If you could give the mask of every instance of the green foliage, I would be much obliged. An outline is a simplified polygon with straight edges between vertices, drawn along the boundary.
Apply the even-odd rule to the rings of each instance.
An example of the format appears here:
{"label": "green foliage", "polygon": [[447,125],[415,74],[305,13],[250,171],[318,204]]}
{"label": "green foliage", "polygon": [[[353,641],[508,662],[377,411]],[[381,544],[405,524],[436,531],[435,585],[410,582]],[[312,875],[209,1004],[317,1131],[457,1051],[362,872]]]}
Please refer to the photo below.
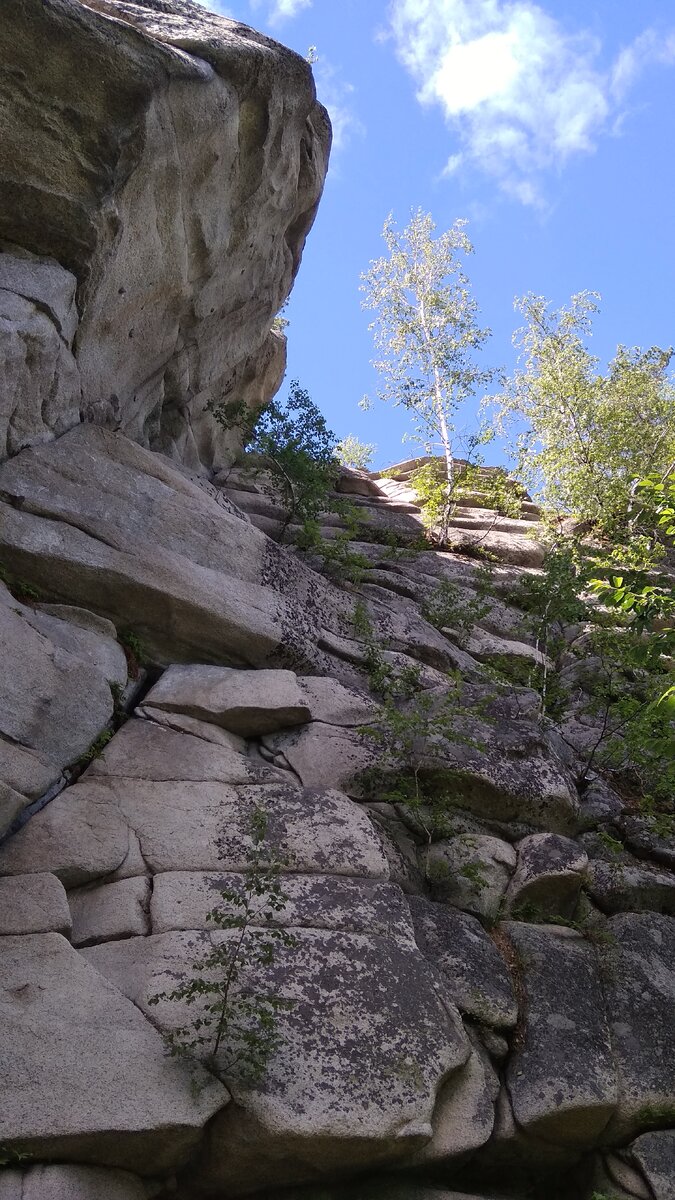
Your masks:
{"label": "green foliage", "polygon": [[[388,661],[377,638],[366,606],[359,600],[354,609],[354,632],[365,644],[366,670],[371,688],[381,701],[377,721],[361,729],[361,733],[377,749],[378,765],[361,773],[360,780],[366,794],[381,801],[404,804],[413,814],[429,840],[448,833],[448,809],[453,805],[448,786],[453,776],[453,761],[451,745],[482,748],[480,743],[467,732],[469,718],[481,715],[486,704],[470,707],[464,702],[461,676],[457,674],[447,676],[447,688],[441,693],[422,690],[421,669],[418,665],[397,666]],[[443,746],[443,767],[436,770],[426,761],[432,748],[440,742]],[[462,774],[457,762],[457,779]]]}
{"label": "green foliage", "polygon": [[337,476],[336,439],[316,405],[296,379],[290,383],[289,395],[285,405],[274,400],[253,418],[239,402],[214,404],[210,409],[216,419],[226,431],[238,428],[248,451],[256,455],[271,473],[284,498],[287,514],[286,525],[292,522],[316,521],[320,512],[326,509],[329,495]]}
{"label": "green foliage", "polygon": [[272,924],[287,902],[280,876],[283,863],[265,844],[269,818],[262,807],[256,807],[252,813],[247,867],[240,885],[227,886],[219,891],[221,902],[207,916],[208,922],[231,936],[213,935],[209,952],[192,964],[192,974],[171,991],[154,994],[148,1002],[154,1005],[167,1001],[199,1006],[197,1014],[192,1022],[165,1034],[168,1051],[175,1056],[199,1057],[220,1074],[248,1081],[259,1079],[263,1074],[270,1057],[280,1043],[279,1014],[293,1007],[291,1003],[274,993],[257,990],[255,983],[255,969],[273,966],[280,947],[293,949],[297,940],[285,930]]}
{"label": "green foliage", "polygon": [[449,489],[453,481],[454,415],[493,375],[477,365],[475,356],[491,333],[477,324],[478,309],[461,261],[474,250],[464,230],[465,222],[458,219],[449,230],[434,238],[436,227],[431,216],[418,209],[402,232],[396,229],[392,214],[386,220],[382,234],[388,254],[370,263],[368,271],[362,274],[363,307],[375,310],[376,316],[370,325],[380,357],[374,364],[384,381],[379,398],[405,408],[410,415],[414,438],[430,453],[439,446],[444,459],[445,483]]}
{"label": "green foliage", "polygon": [[675,388],[668,372],[673,350],[653,347],[645,351],[619,346],[606,374],[599,371],[597,358],[586,348],[599,298],[595,293],[583,292],[573,296],[570,307],[552,310],[545,298],[529,294],[515,303],[527,322],[513,338],[521,353],[521,365],[495,400],[499,429],[515,424],[518,432],[513,445],[518,475],[545,504],[606,531],[627,525],[633,505],[633,481],[666,470],[675,459]]}
{"label": "green foliage", "polygon": [[476,464],[470,464],[459,474],[455,491],[455,500],[461,504],[463,494],[471,494],[480,493],[484,506],[494,510],[500,515],[513,518],[520,518],[525,491],[521,484],[510,478],[508,472],[503,468],[496,467],[487,470]]}
{"label": "green foliage", "polygon": [[33,1155],[15,1148],[0,1145],[0,1169],[7,1168],[21,1168],[22,1165],[33,1160]]}
{"label": "green foliage", "polygon": [[445,580],[440,581],[422,603],[421,607],[422,613],[427,621],[441,631],[447,627],[459,633],[462,643],[467,639],[475,625],[490,612],[491,606],[488,598],[492,591],[493,570],[489,565],[477,571],[474,585],[477,593],[469,599],[455,583]]}
{"label": "green foliage", "polygon": [[105,729],[97,736],[86,751],[81,755],[77,761],[78,765],[87,764],[93,761],[101,755],[113,736],[113,731],[110,729]]}
{"label": "green foliage", "polygon": [[134,679],[138,677],[139,671],[142,665],[149,661],[149,653],[142,640],[135,632],[129,629],[123,629],[118,632],[118,639],[125,653],[130,678]]}
{"label": "green foliage", "polygon": [[361,582],[364,574],[371,566],[369,559],[358,551],[351,550],[352,541],[358,541],[365,518],[357,507],[349,502],[334,500],[330,506],[332,511],[339,514],[346,525],[332,539],[322,538],[319,521],[305,518],[295,542],[298,549],[317,555],[320,559],[326,574],[338,581]]}
{"label": "green foliage", "polygon": [[363,443],[353,435],[349,434],[338,442],[336,448],[336,458],[341,465],[360,469],[368,469],[377,448],[375,445]]}

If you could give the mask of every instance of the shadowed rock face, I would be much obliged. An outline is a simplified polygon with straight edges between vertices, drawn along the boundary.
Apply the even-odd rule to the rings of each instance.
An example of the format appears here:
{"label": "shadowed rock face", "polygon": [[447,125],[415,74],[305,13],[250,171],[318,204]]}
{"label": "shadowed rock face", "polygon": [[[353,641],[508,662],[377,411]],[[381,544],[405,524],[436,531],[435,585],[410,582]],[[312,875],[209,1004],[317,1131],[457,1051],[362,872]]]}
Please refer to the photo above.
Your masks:
{"label": "shadowed rock face", "polygon": [[212,14],[187,0],[138,4],[99,0],[87,5],[76,0],[6,0],[0,32],[0,60],[11,64],[0,80],[0,243],[0,313],[5,319],[1,343],[14,398],[0,407],[0,455],[40,441],[85,419],[122,429],[135,440],[195,465],[217,466],[224,456],[223,434],[205,409],[209,401],[225,399],[259,408],[279,387],[285,363],[285,340],[269,331],[272,319],[290,290],[323,185],[330,139],[327,115],[316,101],[310,67],[297,55],[243,25]]}

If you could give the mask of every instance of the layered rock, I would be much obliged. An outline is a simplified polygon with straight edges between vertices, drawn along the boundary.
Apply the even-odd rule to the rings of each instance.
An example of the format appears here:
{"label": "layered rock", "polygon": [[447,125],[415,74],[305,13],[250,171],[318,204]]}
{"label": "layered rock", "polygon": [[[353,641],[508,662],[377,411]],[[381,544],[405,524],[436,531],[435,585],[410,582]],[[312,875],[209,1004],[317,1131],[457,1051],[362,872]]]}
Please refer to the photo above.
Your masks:
{"label": "layered rock", "polygon": [[128,3],[116,0],[9,1],[3,12],[0,57],[12,65],[0,90],[0,178],[4,203],[0,217],[0,304],[5,398],[0,413],[0,446],[6,454],[57,435],[83,419],[112,426],[193,466],[222,464],[228,446],[207,408],[220,400],[256,409],[280,384],[285,362],[285,340],[269,328],[290,289],[322,188],[329,146],[329,124],[315,96],[310,68],[300,57],[243,25],[209,13],[191,1]]}

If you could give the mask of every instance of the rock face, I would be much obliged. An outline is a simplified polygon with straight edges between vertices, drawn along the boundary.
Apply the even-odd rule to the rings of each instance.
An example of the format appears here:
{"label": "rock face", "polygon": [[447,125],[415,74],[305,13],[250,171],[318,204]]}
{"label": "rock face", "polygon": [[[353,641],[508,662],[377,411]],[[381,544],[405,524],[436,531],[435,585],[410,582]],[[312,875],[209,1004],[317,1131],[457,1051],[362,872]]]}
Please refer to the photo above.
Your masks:
{"label": "rock face", "polygon": [[[419,545],[421,509],[408,483],[415,463],[398,464],[389,480],[344,469],[335,485],[359,515],[355,578],[294,547],[282,499],[247,455],[231,468],[237,432],[223,433],[207,409],[212,401],[254,408],[273,393],[283,368],[284,342],[270,327],[294,277],[325,174],[329,130],[305,62],[268,39],[185,0],[5,0],[0,31],[0,188],[0,845],[0,1200],[536,1200],[672,1200],[675,1195],[675,842],[670,825],[622,798],[582,755],[591,736],[577,697],[596,671],[579,628],[562,630],[574,700],[558,721],[542,716],[536,672],[555,673],[518,603],[518,583],[541,565],[536,506],[525,500],[516,518],[489,510],[484,493],[466,497],[452,517],[449,549]],[[344,517],[337,509],[320,517],[326,540],[343,537]],[[382,680],[415,682],[386,708]],[[477,556],[491,554],[493,585],[487,600]]]}
{"label": "rock face", "polygon": [[[275,393],[286,361],[284,339],[270,332],[271,321],[288,294],[321,193],[329,146],[329,124],[315,97],[310,68],[298,56],[240,24],[208,13],[196,3],[53,0],[10,0],[3,11],[0,57],[13,66],[0,87],[0,181],[4,201],[0,218],[0,301],[3,359],[0,416],[0,444],[9,454],[58,434],[84,419],[119,427],[135,439],[193,465],[218,466],[227,448],[206,406],[223,398],[255,408]],[[31,79],[31,87],[17,89],[16,80]]]}

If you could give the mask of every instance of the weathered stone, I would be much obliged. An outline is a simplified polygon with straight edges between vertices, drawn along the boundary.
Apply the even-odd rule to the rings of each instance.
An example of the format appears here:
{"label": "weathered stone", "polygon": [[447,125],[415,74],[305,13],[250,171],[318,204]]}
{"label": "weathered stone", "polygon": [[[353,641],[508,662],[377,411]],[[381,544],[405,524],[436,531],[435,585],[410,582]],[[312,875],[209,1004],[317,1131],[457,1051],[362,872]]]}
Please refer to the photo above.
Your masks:
{"label": "weathered stone", "polygon": [[[157,1173],[173,1169],[185,1161],[198,1140],[205,1122],[228,1101],[224,1088],[195,1065],[189,1067],[166,1057],[161,1038],[137,1009],[57,934],[0,938],[0,996],[4,1094],[0,1120],[0,1143],[9,1152],[15,1147],[36,1157],[60,1156],[75,1161]],[[190,1088],[191,1078],[200,1086]]]}
{"label": "weathered stone", "polygon": [[0,1200],[147,1200],[148,1194],[140,1178],[126,1171],[94,1167],[60,1165],[31,1167],[23,1171],[17,1170],[0,1172]]}
{"label": "weathered stone", "polygon": [[127,823],[116,804],[110,804],[110,795],[101,791],[92,795],[84,785],[76,785],[63,792],[36,815],[0,848],[0,874],[21,875],[37,872],[53,872],[66,887],[74,887],[98,878],[115,870],[122,864],[129,850],[129,833]]}
{"label": "weathered stone", "polygon": [[610,1152],[604,1155],[603,1164],[611,1184],[619,1187],[632,1197],[636,1197],[640,1200],[652,1200],[652,1193],[641,1172],[617,1153]]}
{"label": "weathered stone", "polygon": [[86,774],[86,780],[100,777],[136,780],[214,782],[235,785],[255,782],[264,778],[265,770],[248,761],[245,755],[245,743],[232,738],[229,744],[216,745],[201,738],[162,727],[152,721],[132,719],[119,730],[99,757],[94,760]]}
{"label": "weathered stone", "polygon": [[660,870],[645,863],[612,862],[596,860],[590,863],[587,886],[590,896],[602,911],[608,914],[623,912],[651,911],[675,916],[675,875],[663,869]]}
{"label": "weathered stone", "polygon": [[54,875],[43,873],[0,878],[0,934],[5,935],[50,932],[60,933],[69,936],[71,929],[71,916],[64,887]]}
{"label": "weathered stone", "polygon": [[[112,623],[104,620],[82,610],[65,605],[41,605],[31,609],[26,606],[22,607],[22,615],[31,626],[57,646],[77,659],[94,667],[106,681],[123,688],[127,681],[127,661],[123,650],[116,639],[116,632]],[[108,626],[104,633],[100,626]]]}
{"label": "weathered stone", "polygon": [[617,1092],[616,1075],[596,954],[589,942],[566,927],[532,926],[510,923],[504,927],[517,950],[525,995],[525,1024],[522,1038],[508,1062],[507,1081],[516,1121],[522,1129],[536,1137],[564,1146],[591,1146],[599,1139],[616,1107]]}
{"label": "weathered stone", "polygon": [[345,727],[366,725],[372,721],[378,710],[376,705],[365,695],[352,691],[334,679],[316,676],[300,676],[297,681],[309,707],[310,720]]}
{"label": "weathered stone", "polygon": [[0,839],[7,833],[23,812],[30,802],[26,796],[17,792],[6,784],[0,781]]}
{"label": "weathered stone", "polygon": [[624,837],[626,845],[635,852],[638,856],[650,858],[675,870],[675,833],[667,833],[654,829],[653,823],[648,817],[634,816],[624,814],[616,819],[616,825]]}
{"label": "weathered stone", "polygon": [[150,903],[150,882],[147,878],[132,877],[127,879],[99,886],[73,890],[68,895],[68,901],[72,915],[72,941],[74,946],[81,946],[150,933],[149,907]]}
{"label": "weathered stone", "polygon": [[291,665],[302,670],[327,670],[332,661],[320,647],[323,626],[341,626],[351,608],[345,597],[286,550],[275,545],[227,509],[220,493],[114,432],[82,425],[49,445],[25,451],[0,467],[0,488],[11,503],[1,506],[0,555],[12,572],[65,601],[94,610],[140,637],[146,652],[162,661],[214,661],[238,667]]}
{"label": "weathered stone", "polygon": [[466,648],[469,653],[480,661],[498,668],[509,678],[514,677],[514,682],[526,682],[527,673],[535,674],[537,669],[554,666],[536,647],[524,642],[508,639],[475,626],[467,639]]}
{"label": "weathered stone", "polygon": [[76,278],[51,258],[38,258],[19,249],[0,245],[0,458],[17,452],[29,444],[61,433],[80,420],[81,394],[80,376],[73,353],[73,338],[77,323],[75,300]]}
{"label": "weathered stone", "polygon": [[[506,822],[521,820],[533,828],[545,828],[564,833],[575,832],[578,822],[578,798],[570,774],[529,721],[500,720],[491,725],[468,717],[461,731],[472,744],[453,744],[435,738],[425,754],[420,746],[420,773],[429,788],[443,794],[451,806],[466,808],[482,819]],[[376,764],[383,774],[382,792],[386,793],[387,771],[394,778],[400,774],[400,767],[387,765],[373,740],[356,729],[339,728],[316,721],[297,730],[266,736],[263,743],[295,772],[306,787],[339,786],[356,798],[362,795],[361,773]]]}
{"label": "weathered stone", "polygon": [[441,970],[450,999],[463,1012],[477,1021],[496,1028],[509,1028],[516,1024],[518,1012],[512,980],[505,963],[493,942],[476,918],[429,901],[421,897],[410,897],[408,901],[413,919],[417,944],[424,955]]}
{"label": "weathered stone", "polygon": [[518,861],[516,870],[509,884],[506,896],[507,911],[532,909],[531,918],[542,917],[571,917],[576,907],[588,864],[588,855],[573,840],[555,834],[540,833],[523,839],[518,845]]}
{"label": "weathered stone", "polygon": [[672,1053],[673,1014],[675,1002],[675,918],[649,913],[615,915],[608,921],[607,928],[612,940],[603,953],[606,961],[605,976],[605,994],[619,1081],[619,1107],[608,1131],[612,1141],[634,1136],[642,1130],[675,1123],[675,1059]]}
{"label": "weathered stone", "polygon": [[192,666],[170,666],[146,697],[146,703],[156,708],[181,712],[201,720],[210,721],[244,737],[256,737],[289,727],[304,724],[312,718],[295,673],[279,670],[239,671],[225,667]]}
{"label": "weathered stone", "polygon": [[448,1163],[463,1158],[484,1145],[491,1136],[494,1125],[494,1103],[499,1092],[499,1080],[484,1050],[476,1042],[468,1060],[459,1073],[440,1092],[432,1121],[433,1129],[432,1140],[414,1157],[415,1164]]}
{"label": "weathered stone", "polygon": [[[219,1119],[209,1125],[207,1144],[190,1176],[191,1182],[211,1193],[263,1188],[272,1177],[280,1184],[311,1180],[380,1161],[394,1161],[420,1148],[432,1136],[431,1121],[437,1089],[468,1060],[470,1048],[456,1011],[444,1001],[442,982],[416,951],[384,937],[300,929],[294,947],[279,947],[271,966],[256,970],[255,987],[294,1002],[278,1014],[279,1039],[261,1081],[242,1080],[235,1066],[227,1071],[228,1048],[221,1048],[219,1060],[237,1105],[231,1121]],[[197,934],[193,932],[139,938],[88,948],[82,954],[163,1028],[173,1028],[196,1015],[198,1007],[163,1001],[147,1009],[148,998],[174,985],[214,938],[233,938],[234,933]]]}
{"label": "weathered stone", "polygon": [[[414,948],[415,939],[409,910],[402,892],[394,884],[334,876],[297,874],[283,876],[282,891],[285,899],[281,908],[273,914],[271,921],[265,919],[264,912],[254,924],[335,930],[386,937]],[[216,907],[234,913],[233,906],[221,898],[222,889],[242,890],[244,877],[235,874],[184,872],[168,872],[155,875],[151,903],[152,933],[159,934],[174,930],[191,930],[215,927],[207,921],[207,914]]]}
{"label": "weathered stone", "polygon": [[671,1131],[645,1133],[631,1144],[630,1153],[640,1166],[650,1186],[654,1200],[675,1200],[675,1132]]}
{"label": "weathered stone", "polygon": [[[31,800],[37,799],[47,792],[51,786],[63,779],[59,771],[55,776],[54,763],[44,759],[34,751],[6,740],[0,734],[0,776],[8,790],[6,801],[7,810],[11,805],[19,812]],[[14,798],[10,792],[15,792]]]}
{"label": "weathered stone", "polygon": [[[310,67],[300,57],[246,27],[179,0],[160,7],[102,0],[90,7],[68,0],[49,6],[31,0],[8,11],[1,33],[0,54],[32,86],[20,96],[11,80],[3,87],[0,170],[3,205],[0,235],[33,252],[55,256],[68,272],[50,262],[23,266],[35,279],[10,283],[5,296],[27,309],[9,318],[32,342],[32,357],[47,360],[28,377],[18,347],[3,394],[23,400],[18,414],[9,406],[10,450],[61,431],[82,417],[120,425],[133,437],[186,461],[218,465],[228,444],[205,406],[224,395],[255,410],[274,394],[284,370],[284,339],[270,333],[270,323],[289,291],[315,211],[325,174],[330,136],[326,113],[316,102]],[[76,351],[83,396],[70,357],[74,279],[77,275],[81,316]],[[69,308],[60,330],[55,316],[58,301]],[[36,71],[45,44],[59,47]]]}
{"label": "weathered stone", "polygon": [[471,834],[442,840],[431,845],[426,853],[426,873],[435,899],[441,900],[472,913],[494,920],[498,913],[512,873],[516,865],[516,853],[512,846],[494,837]]}
{"label": "weathered stone", "polygon": [[[87,750],[112,716],[113,702],[108,681],[96,667],[48,638],[45,631],[38,631],[26,618],[23,609],[4,585],[0,583],[0,650],[4,667],[0,679],[0,737],[39,756],[40,761],[49,767],[50,783],[57,779],[63,767],[79,757]],[[32,759],[27,759],[28,773],[25,778],[15,776],[22,760],[15,758],[13,778],[6,781],[20,793],[26,793],[34,780]],[[36,623],[55,621],[66,639],[70,626],[38,614]]]}
{"label": "weathered stone", "polygon": [[341,466],[335,489],[339,493],[344,494],[382,498],[383,493],[375,480],[371,478],[367,470]]}
{"label": "weathered stone", "polygon": [[337,785],[356,798],[364,793],[360,778],[362,772],[375,765],[378,757],[372,741],[358,731],[316,721],[297,730],[264,737],[263,745],[274,754],[274,763],[287,765],[306,787],[318,788]]}

